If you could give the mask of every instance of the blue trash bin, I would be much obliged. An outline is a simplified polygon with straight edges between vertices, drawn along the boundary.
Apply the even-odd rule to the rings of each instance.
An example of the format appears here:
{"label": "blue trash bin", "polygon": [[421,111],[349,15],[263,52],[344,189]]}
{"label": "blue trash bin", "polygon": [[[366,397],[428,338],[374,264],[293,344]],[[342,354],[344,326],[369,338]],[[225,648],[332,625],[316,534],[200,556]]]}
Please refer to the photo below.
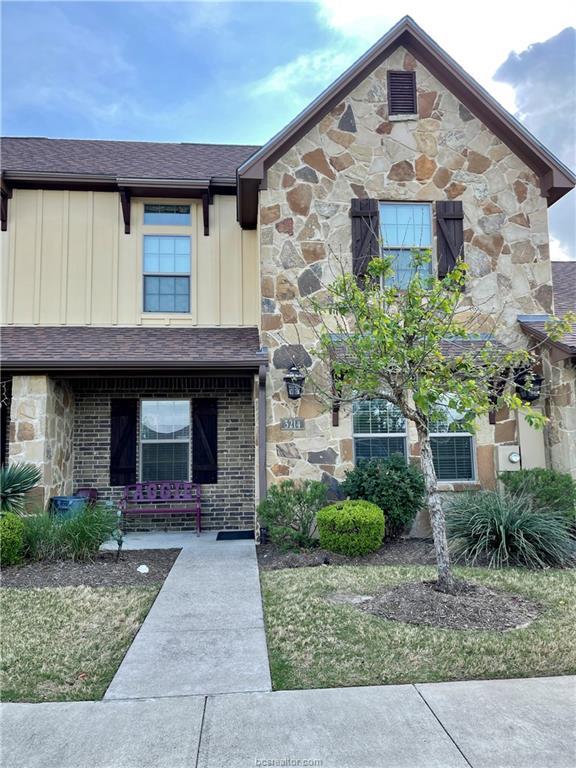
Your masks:
{"label": "blue trash bin", "polygon": [[57,496],[51,498],[50,505],[50,512],[52,515],[61,519],[69,519],[75,517],[85,508],[87,501],[86,497],[68,496]]}

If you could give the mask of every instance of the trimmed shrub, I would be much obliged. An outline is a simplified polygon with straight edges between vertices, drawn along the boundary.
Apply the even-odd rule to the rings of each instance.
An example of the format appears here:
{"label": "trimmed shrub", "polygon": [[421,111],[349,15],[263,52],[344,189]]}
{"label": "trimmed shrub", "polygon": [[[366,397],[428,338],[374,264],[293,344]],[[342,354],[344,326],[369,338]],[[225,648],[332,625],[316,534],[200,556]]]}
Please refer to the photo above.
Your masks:
{"label": "trimmed shrub", "polygon": [[385,460],[373,460],[361,463],[348,473],[341,486],[345,495],[352,499],[363,499],[374,503],[384,511],[386,518],[386,538],[398,537],[413,521],[417,513],[424,503],[425,495],[425,484],[423,475],[417,467],[407,464],[403,455],[395,454]]}
{"label": "trimmed shrub", "polygon": [[22,518],[12,512],[7,512],[0,517],[0,563],[3,567],[17,564],[21,562],[23,558],[23,536],[24,524]]}
{"label": "trimmed shrub", "polygon": [[316,513],[326,504],[327,490],[325,485],[319,481],[305,480],[297,483],[292,480],[286,480],[269,488],[266,499],[259,504],[258,512],[261,525],[268,527],[269,540],[281,549],[288,549],[296,547],[310,547],[315,545],[314,535],[316,528]]}
{"label": "trimmed shrub", "polygon": [[531,498],[534,508],[550,511],[564,512],[576,522],[576,482],[570,475],[548,469],[535,468],[531,469],[500,473],[500,478],[509,493],[527,495]]}
{"label": "trimmed shrub", "polygon": [[450,504],[447,516],[447,532],[450,548],[455,557],[470,564],[486,562],[489,567],[498,568],[513,566],[540,568],[551,566],[564,566],[575,553],[575,542],[569,531],[566,516],[558,512],[545,512],[533,508],[530,497],[520,494],[512,495],[489,491],[460,493]]}
{"label": "trimmed shrub", "polygon": [[60,518],[45,512],[23,517],[24,527],[24,555],[33,560],[84,560],[95,556],[103,542],[111,537],[117,526],[117,517],[114,510],[102,505],[93,505],[87,504],[79,514],[70,518]]}
{"label": "trimmed shrub", "polygon": [[41,474],[39,469],[33,465],[22,463],[16,463],[8,466],[4,465],[0,467],[0,511],[5,512],[22,513],[24,509],[24,504],[25,494],[34,488],[40,480]]}
{"label": "trimmed shrub", "polygon": [[326,506],[318,512],[317,521],[321,546],[327,550],[352,557],[365,555],[378,550],[381,546],[385,530],[385,521],[383,511],[373,503],[362,500],[346,500]]}

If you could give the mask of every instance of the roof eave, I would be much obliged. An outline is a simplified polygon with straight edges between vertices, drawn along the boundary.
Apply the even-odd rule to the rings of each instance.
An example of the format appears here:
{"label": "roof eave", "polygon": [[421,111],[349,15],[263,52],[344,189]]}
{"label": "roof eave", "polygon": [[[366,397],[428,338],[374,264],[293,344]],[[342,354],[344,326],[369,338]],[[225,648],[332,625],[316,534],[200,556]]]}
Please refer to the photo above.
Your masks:
{"label": "roof eave", "polygon": [[552,341],[548,336],[544,330],[541,330],[526,322],[518,321],[522,330],[537,341],[543,343],[551,348],[552,352],[551,356],[552,362],[556,362],[567,359],[576,358],[576,347],[566,344],[561,341]]}
{"label": "roof eave", "polygon": [[44,360],[28,361],[2,361],[2,368],[5,373],[27,372],[35,371],[40,372],[64,372],[68,371],[99,372],[127,371],[140,372],[149,372],[153,370],[165,371],[206,370],[222,371],[227,370],[258,370],[261,365],[268,365],[268,357],[263,355],[241,360],[229,361],[200,360],[194,361],[156,361],[152,363],[148,361],[48,361]]}

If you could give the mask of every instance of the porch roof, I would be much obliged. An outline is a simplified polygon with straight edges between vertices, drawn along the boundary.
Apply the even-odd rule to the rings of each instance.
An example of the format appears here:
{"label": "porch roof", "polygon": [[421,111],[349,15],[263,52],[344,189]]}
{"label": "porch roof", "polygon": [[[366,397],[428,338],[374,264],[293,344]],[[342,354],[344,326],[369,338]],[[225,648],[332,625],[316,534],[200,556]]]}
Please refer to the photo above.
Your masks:
{"label": "porch roof", "polygon": [[1,362],[4,371],[32,371],[45,372],[54,371],[175,370],[198,369],[256,369],[267,362],[267,353],[260,350],[259,333],[257,327],[225,328],[125,327],[68,326],[64,327],[6,326],[1,329]]}
{"label": "porch roof", "polygon": [[[552,271],[554,307],[556,317],[562,318],[569,312],[576,312],[576,261],[551,261]],[[572,324],[571,329],[559,339],[552,341],[548,338],[546,330],[546,322],[548,316],[522,316],[518,318],[523,331],[538,341],[547,343],[553,349],[551,357],[553,361],[569,358],[576,358],[576,323]]]}

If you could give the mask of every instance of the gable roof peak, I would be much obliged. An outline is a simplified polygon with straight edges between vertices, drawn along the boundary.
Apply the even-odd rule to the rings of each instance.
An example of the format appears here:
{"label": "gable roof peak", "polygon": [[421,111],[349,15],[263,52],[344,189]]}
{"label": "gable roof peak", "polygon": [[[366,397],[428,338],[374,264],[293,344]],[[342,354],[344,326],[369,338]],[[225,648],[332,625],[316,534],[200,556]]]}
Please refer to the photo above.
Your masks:
{"label": "gable roof peak", "polygon": [[548,205],[553,204],[576,185],[576,176],[444,51],[411,17],[405,15],[364,54],[287,125],[238,167],[238,210],[240,223],[248,229],[256,226],[256,206],[253,198],[265,176],[267,169],[302,137],[401,45],[411,52],[470,112],[476,116],[540,177],[542,192],[548,199]]}

